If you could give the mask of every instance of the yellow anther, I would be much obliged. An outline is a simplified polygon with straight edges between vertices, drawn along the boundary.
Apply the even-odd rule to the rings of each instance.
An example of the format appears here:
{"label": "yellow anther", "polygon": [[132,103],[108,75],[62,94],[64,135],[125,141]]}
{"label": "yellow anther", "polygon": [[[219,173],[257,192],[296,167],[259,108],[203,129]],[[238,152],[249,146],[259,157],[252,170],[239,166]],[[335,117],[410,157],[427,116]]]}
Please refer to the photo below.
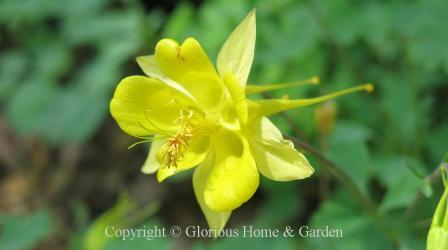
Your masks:
{"label": "yellow anther", "polygon": [[374,91],[374,85],[370,83],[368,83],[367,85],[366,83],[365,89],[368,93],[369,91],[369,93]]}
{"label": "yellow anther", "polygon": [[315,76],[316,77],[313,77],[309,79],[308,78],[308,83],[313,84],[319,84],[320,82],[320,78]]}

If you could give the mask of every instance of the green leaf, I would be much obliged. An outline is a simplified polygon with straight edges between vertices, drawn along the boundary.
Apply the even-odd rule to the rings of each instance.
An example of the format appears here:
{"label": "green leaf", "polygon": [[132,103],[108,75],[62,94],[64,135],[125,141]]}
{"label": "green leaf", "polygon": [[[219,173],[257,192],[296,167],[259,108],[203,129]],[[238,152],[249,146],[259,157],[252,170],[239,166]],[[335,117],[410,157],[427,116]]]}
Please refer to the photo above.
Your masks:
{"label": "green leaf", "polygon": [[392,249],[384,235],[378,229],[372,219],[357,206],[349,195],[338,190],[334,193],[330,199],[325,202],[313,216],[310,224],[310,228],[319,229],[323,229],[327,226],[331,229],[341,229],[343,237],[339,238],[306,238],[308,249],[325,249],[329,250],[362,249],[368,250],[385,249]]}
{"label": "green leaf", "polygon": [[[103,96],[89,95],[75,90],[60,93],[54,100],[54,103],[48,107],[45,113],[41,114],[43,119],[45,120],[45,124],[41,124],[39,130],[39,134],[51,142],[57,143],[62,141],[81,142],[89,138],[99,125],[107,113],[107,99]],[[52,130],[45,129],[51,124]],[[82,120],[82,124],[78,122]]]}
{"label": "green leaf", "polygon": [[412,202],[415,197],[416,193],[424,187],[425,180],[415,174],[409,167],[410,165],[421,170],[423,168],[414,160],[403,157],[404,158],[391,158],[387,160],[383,160],[379,163],[375,165],[382,181],[387,185],[388,189],[381,203],[380,208],[381,211],[386,212],[394,209],[407,207]]}
{"label": "green leaf", "polygon": [[135,202],[130,199],[127,194],[123,194],[119,199],[116,205],[108,210],[98,218],[90,225],[85,234],[84,239],[84,245],[85,249],[90,250],[99,250],[104,248],[108,242],[113,240],[115,238],[110,238],[105,235],[105,229],[109,226],[116,226],[123,222],[126,216],[130,211],[134,209],[136,205]]}
{"label": "green leaf", "polygon": [[17,51],[11,51],[5,52],[0,56],[0,100],[7,99],[16,91],[17,85],[25,73],[26,68],[27,64],[27,59],[25,55],[21,52]]}
{"label": "green leaf", "polygon": [[58,91],[54,85],[41,83],[42,82],[29,82],[22,85],[18,90],[16,95],[12,97],[7,107],[6,114],[13,127],[20,133],[27,134],[32,134],[39,133],[39,128],[46,123],[42,115],[53,103],[58,94]]}
{"label": "green leaf", "polygon": [[[328,20],[332,20],[329,24],[330,28],[332,32],[335,37],[334,39],[343,46],[347,47],[355,43],[365,29],[366,29],[362,10],[358,5],[353,5],[346,1],[342,0],[335,0],[331,1],[320,1],[322,11]],[[358,20],[355,22],[352,20]]]}
{"label": "green leaf", "polygon": [[[297,190],[297,183],[293,182],[286,182],[284,183],[274,182],[265,178],[261,178],[261,189],[267,193],[266,202],[257,213],[255,223],[254,221],[255,226],[260,228],[264,227],[277,228],[286,224],[298,214],[302,214],[303,213],[305,201],[301,199],[300,190]],[[279,213],[275,213],[272,211],[279,211]]]}
{"label": "green leaf", "polygon": [[39,210],[27,215],[10,215],[2,214],[0,222],[2,225],[2,230],[0,234],[0,249],[16,250],[29,249],[35,244],[53,231],[54,223],[48,211],[44,210]]}
{"label": "green leaf", "polygon": [[[433,0],[428,1],[414,2],[403,2],[397,5],[405,14],[401,24],[408,46],[409,59],[415,64],[430,70],[437,70],[441,65],[446,72],[448,72],[448,54],[440,51],[443,50],[446,52],[445,46],[448,41],[448,32],[444,25],[448,7],[447,1]],[[427,34],[435,34],[429,36]]]}
{"label": "green leaf", "polygon": [[424,99],[420,95],[418,86],[414,83],[412,78],[406,77],[407,73],[399,74],[398,73],[394,76],[385,78],[383,84],[379,87],[382,93],[380,101],[386,115],[384,127],[389,131],[385,140],[396,147],[402,147],[410,151],[418,148],[420,141],[420,139],[425,133],[424,127],[429,119],[429,111],[423,101]]}
{"label": "green leaf", "polygon": [[367,184],[371,170],[370,154],[366,145],[366,141],[368,137],[368,131],[362,126],[358,124],[346,122],[337,122],[333,133],[330,138],[330,143],[329,158],[336,162],[353,180],[358,187],[365,193],[367,193]]}

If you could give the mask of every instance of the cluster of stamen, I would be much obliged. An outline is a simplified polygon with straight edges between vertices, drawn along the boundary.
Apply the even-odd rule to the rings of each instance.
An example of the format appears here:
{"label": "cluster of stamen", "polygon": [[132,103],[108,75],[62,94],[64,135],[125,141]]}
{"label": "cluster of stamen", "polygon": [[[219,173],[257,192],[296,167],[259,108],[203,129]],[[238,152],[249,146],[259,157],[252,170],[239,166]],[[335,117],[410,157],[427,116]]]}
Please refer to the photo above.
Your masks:
{"label": "cluster of stamen", "polygon": [[189,144],[188,144],[193,135],[193,126],[191,122],[193,117],[193,112],[191,109],[187,114],[185,110],[181,110],[179,118],[177,120],[180,126],[178,131],[173,137],[169,138],[167,143],[163,146],[162,151],[163,164],[162,167],[177,167],[178,161],[182,158],[185,151],[188,148]]}

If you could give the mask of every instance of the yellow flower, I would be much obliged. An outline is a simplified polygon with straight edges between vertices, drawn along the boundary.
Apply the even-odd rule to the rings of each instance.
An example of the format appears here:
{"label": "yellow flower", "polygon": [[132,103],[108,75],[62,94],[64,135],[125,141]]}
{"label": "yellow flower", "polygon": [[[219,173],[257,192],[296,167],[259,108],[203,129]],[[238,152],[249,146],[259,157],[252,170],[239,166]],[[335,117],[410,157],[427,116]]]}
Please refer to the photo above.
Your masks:
{"label": "yellow flower", "polygon": [[[144,173],[157,173],[157,178],[160,182],[177,173],[194,167],[193,184],[197,199],[211,229],[220,230],[224,227],[232,211],[240,206],[254,194],[259,184],[259,173],[270,179],[278,181],[288,181],[309,177],[314,171],[303,154],[294,149],[292,142],[284,139],[281,133],[267,116],[289,109],[321,102],[351,92],[361,90],[372,91],[372,85],[368,84],[316,98],[295,100],[281,99],[259,100],[248,100],[245,95],[276,89],[301,85],[301,83],[256,86],[246,85],[253,59],[256,33],[255,24],[255,10],[252,10],[226,41],[218,54],[217,71],[197,41],[190,37],[180,45],[171,39],[163,39],[157,44],[154,55],[138,57],[137,62],[147,76],[131,76],[123,79],[119,84],[110,105],[111,114],[124,132],[152,143],[148,157],[142,169]],[[311,84],[319,82],[317,77],[306,81]]]}

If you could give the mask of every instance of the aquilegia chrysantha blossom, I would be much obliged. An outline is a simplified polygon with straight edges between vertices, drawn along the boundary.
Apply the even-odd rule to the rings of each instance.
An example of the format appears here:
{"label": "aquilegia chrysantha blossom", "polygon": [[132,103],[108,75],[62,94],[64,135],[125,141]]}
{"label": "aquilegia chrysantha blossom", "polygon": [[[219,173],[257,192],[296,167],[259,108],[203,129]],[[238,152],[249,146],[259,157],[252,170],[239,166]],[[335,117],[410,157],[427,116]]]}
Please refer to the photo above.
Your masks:
{"label": "aquilegia chrysantha blossom", "polygon": [[[291,84],[252,86],[246,84],[253,60],[256,34],[255,11],[254,9],[232,33],[222,47],[218,55],[216,70],[196,39],[187,38],[181,45],[170,39],[162,39],[156,46],[154,55],[138,57],[137,62],[147,76],[130,76],[123,79],[116,88],[114,96],[110,104],[111,113],[123,131],[133,136],[152,143],[148,157],[142,169],[144,173],[157,173],[157,178],[160,182],[177,173],[195,167],[193,178],[193,185],[196,197],[211,229],[220,230],[224,227],[232,211],[251,198],[259,184],[259,173],[270,179],[278,181],[289,181],[308,177],[315,171],[304,155],[295,149],[292,142],[283,138],[282,133],[267,117],[278,112],[323,101],[354,91],[372,89],[372,85],[367,84],[316,98],[293,100],[282,99],[252,100],[245,98],[249,94],[298,85]],[[318,78],[311,78],[308,83],[317,83]]]}

